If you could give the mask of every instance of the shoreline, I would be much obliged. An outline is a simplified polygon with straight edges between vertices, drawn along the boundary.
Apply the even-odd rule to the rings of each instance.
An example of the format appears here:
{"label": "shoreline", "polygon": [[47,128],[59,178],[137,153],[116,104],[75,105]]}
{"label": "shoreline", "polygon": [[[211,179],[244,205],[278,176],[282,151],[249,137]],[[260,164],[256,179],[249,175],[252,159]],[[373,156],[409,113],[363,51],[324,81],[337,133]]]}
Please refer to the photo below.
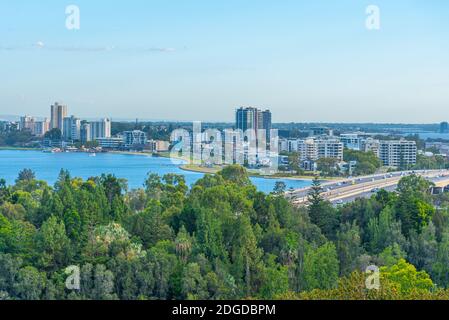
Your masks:
{"label": "shoreline", "polygon": [[40,148],[22,147],[16,147],[0,146],[0,151],[38,151],[42,150]]}
{"label": "shoreline", "polygon": [[[293,176],[271,175],[262,175],[248,171],[248,174],[250,177],[257,178],[275,180],[277,179],[297,181],[313,181],[315,177],[307,176]],[[221,167],[207,168],[202,167],[194,165],[186,165],[182,165],[178,167],[184,171],[199,173],[208,174],[215,174],[222,169]],[[326,177],[319,180],[325,182],[329,182],[343,180],[345,180],[341,178],[328,178]]]}
{"label": "shoreline", "polygon": [[[293,176],[271,175],[261,175],[252,171],[248,170],[248,175],[253,178],[257,178],[273,180],[280,179],[284,180],[299,181],[313,181],[315,177],[309,176]],[[187,161],[179,157],[180,158],[174,158],[169,155],[171,154],[163,153],[147,153],[143,152],[123,151],[108,151],[104,154],[129,155],[150,157],[159,157],[169,159],[175,159],[179,161]],[[183,171],[206,174],[215,174],[219,172],[223,168],[217,166],[210,168],[201,167],[196,165],[185,164],[181,164],[177,167]],[[0,147],[0,151],[41,151],[41,149],[37,148],[4,147]],[[345,180],[341,178],[334,178],[324,177],[320,180],[323,182],[327,182]]]}

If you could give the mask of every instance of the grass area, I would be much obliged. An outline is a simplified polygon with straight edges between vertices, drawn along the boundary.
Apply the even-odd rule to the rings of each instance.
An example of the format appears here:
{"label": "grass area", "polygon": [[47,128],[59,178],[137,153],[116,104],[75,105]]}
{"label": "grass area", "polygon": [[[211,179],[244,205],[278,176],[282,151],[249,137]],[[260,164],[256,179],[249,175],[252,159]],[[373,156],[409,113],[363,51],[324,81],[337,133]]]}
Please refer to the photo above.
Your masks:
{"label": "grass area", "polygon": [[[307,175],[300,176],[298,175],[284,174],[280,173],[275,175],[262,175],[257,172],[248,169],[248,174],[253,177],[259,177],[269,179],[280,179],[303,180],[313,180],[315,176]],[[198,165],[188,164],[180,167],[182,170],[201,173],[210,174],[215,174],[224,168],[221,166],[205,167]],[[332,177],[329,178],[325,177],[321,177],[323,181],[334,181],[343,180],[342,178],[338,178]]]}

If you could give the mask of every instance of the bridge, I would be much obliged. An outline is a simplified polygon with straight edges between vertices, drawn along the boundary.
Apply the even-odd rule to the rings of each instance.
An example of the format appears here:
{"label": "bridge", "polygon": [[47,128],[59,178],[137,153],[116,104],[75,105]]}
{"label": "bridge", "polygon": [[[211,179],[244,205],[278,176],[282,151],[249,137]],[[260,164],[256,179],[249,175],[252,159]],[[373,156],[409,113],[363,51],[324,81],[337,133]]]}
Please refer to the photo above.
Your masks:
{"label": "bridge", "polygon": [[[403,177],[414,174],[421,176],[434,184],[432,188],[431,192],[435,194],[449,191],[449,170],[423,170],[421,171],[407,171],[373,175],[369,176],[353,178],[335,182],[329,182],[322,184],[323,191],[322,195],[324,199],[329,201],[335,205],[339,205],[351,202],[359,198],[368,198],[382,189],[389,191],[394,191]],[[308,201],[308,197],[311,187],[304,188],[287,192],[287,197],[293,204],[298,206],[303,205],[307,205]]]}

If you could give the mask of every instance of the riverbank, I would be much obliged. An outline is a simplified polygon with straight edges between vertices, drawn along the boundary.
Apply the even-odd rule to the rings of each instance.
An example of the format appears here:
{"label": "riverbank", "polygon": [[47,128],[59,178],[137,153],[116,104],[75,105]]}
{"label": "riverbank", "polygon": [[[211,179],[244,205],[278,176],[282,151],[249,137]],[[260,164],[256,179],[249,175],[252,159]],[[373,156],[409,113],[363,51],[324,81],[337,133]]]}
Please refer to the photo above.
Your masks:
{"label": "riverbank", "polygon": [[[15,149],[16,150],[4,150],[0,152],[0,179],[4,179],[8,185],[13,185],[20,171],[27,168],[34,172],[38,180],[46,181],[50,185],[54,184],[58,179],[61,169],[68,170],[72,177],[78,177],[86,180],[92,177],[98,177],[104,174],[111,174],[124,179],[128,182],[129,190],[142,188],[148,174],[156,174],[161,177],[170,174],[183,175],[187,185],[192,186],[200,179],[204,177],[204,173],[183,170],[179,167],[185,163],[181,161],[158,156],[152,156],[148,153],[138,153],[127,156],[117,153],[97,153],[97,157],[92,157],[85,153],[78,152],[64,153],[46,153],[39,150],[24,151]],[[300,189],[310,185],[311,181],[284,179],[265,179],[259,176],[249,178],[259,191],[266,193],[272,192],[277,181],[284,181],[288,189]],[[217,168],[211,172],[216,172]]]}
{"label": "riverbank", "polygon": [[[314,180],[315,176],[285,175],[281,174],[269,175],[262,175],[254,171],[248,170],[249,176],[257,178],[272,179],[279,179],[296,181],[297,180],[306,181],[310,181]],[[181,166],[180,165],[180,169],[191,172],[207,174],[215,174],[224,168],[220,166],[208,167],[199,166],[199,165],[186,164]],[[344,178],[327,177],[323,177],[321,180],[325,182],[345,180]]]}
{"label": "riverbank", "polygon": [[24,147],[16,147],[4,146],[0,146],[0,151],[33,151],[37,151],[41,150],[38,148],[34,148],[28,147],[30,148]]}
{"label": "riverbank", "polygon": [[133,155],[142,156],[153,157],[154,155],[153,153],[145,152],[141,152],[123,151],[108,151],[104,153],[106,153],[122,155]]}

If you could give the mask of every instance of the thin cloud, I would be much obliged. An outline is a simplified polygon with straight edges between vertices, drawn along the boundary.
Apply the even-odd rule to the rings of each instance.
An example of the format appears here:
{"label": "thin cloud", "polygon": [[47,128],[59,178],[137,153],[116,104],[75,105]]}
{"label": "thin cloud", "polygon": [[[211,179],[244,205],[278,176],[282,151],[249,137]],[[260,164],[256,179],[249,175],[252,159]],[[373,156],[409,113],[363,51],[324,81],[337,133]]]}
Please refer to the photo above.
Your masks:
{"label": "thin cloud", "polygon": [[0,45],[0,51],[28,51],[37,50],[41,51],[66,52],[92,53],[111,52],[118,52],[141,53],[172,53],[178,51],[174,48],[168,47],[145,47],[139,48],[111,46],[97,46],[99,47],[92,46],[60,46],[48,45],[42,41],[37,41],[36,43],[27,46],[19,45],[10,46]]}

